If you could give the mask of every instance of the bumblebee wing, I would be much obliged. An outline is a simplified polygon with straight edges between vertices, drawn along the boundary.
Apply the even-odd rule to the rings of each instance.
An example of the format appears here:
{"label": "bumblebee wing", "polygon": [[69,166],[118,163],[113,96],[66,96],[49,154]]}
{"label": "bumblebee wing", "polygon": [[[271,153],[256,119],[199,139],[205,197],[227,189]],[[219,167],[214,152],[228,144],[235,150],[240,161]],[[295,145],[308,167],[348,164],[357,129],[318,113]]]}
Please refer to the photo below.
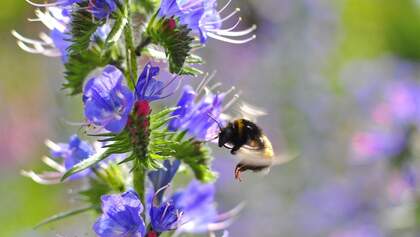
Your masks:
{"label": "bumblebee wing", "polygon": [[237,115],[236,117],[243,118],[253,122],[256,122],[259,116],[260,117],[268,114],[267,113],[267,112],[263,110],[263,109],[249,104],[244,102],[243,101],[240,105],[234,109],[236,111]]}
{"label": "bumblebee wing", "polygon": [[269,167],[273,166],[282,165],[291,161],[297,158],[299,155],[295,153],[286,153],[277,155],[270,157],[264,157],[262,153],[260,151],[258,152],[252,151],[246,150],[248,151],[243,151],[239,152],[237,158],[236,158],[239,162],[240,163],[245,164],[249,166],[262,167]]}

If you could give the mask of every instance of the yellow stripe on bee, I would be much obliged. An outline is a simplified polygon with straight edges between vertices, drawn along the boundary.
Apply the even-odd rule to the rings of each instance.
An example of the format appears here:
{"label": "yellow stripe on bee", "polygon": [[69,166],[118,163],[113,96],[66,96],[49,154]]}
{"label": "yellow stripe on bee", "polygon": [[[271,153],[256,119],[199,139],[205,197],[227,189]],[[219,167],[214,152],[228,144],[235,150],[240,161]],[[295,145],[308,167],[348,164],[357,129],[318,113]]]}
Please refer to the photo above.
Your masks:
{"label": "yellow stripe on bee", "polygon": [[273,157],[274,155],[274,153],[272,145],[268,138],[264,135],[262,137],[264,145],[263,156],[265,158],[269,159]]}
{"label": "yellow stripe on bee", "polygon": [[244,125],[243,120],[240,119],[235,121],[235,125],[237,128],[237,132],[238,130],[239,136],[241,136],[242,138]]}

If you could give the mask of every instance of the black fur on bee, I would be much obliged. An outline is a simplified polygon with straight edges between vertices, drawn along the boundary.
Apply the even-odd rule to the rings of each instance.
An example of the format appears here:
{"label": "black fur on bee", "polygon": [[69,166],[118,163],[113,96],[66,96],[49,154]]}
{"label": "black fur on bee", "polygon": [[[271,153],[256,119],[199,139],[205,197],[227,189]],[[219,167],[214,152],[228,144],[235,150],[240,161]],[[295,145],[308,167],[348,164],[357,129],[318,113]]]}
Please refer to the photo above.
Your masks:
{"label": "black fur on bee", "polygon": [[240,149],[246,145],[248,149],[257,150],[263,150],[265,147],[262,130],[254,123],[248,120],[244,119],[239,119],[229,122],[227,126],[221,129],[218,138],[219,138],[218,143],[219,147],[226,147],[231,150],[231,154],[235,154]]}

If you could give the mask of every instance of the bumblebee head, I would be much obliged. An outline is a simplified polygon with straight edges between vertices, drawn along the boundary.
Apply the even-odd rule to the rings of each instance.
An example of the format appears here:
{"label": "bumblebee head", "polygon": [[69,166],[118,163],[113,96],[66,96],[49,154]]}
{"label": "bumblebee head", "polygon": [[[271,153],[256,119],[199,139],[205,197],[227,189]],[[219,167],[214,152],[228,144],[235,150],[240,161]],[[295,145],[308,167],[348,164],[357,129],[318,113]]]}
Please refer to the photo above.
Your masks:
{"label": "bumblebee head", "polygon": [[221,129],[221,130],[218,137],[219,137],[218,143],[219,147],[223,147],[226,143],[230,143],[232,140],[234,133],[233,126],[230,122],[225,128]]}

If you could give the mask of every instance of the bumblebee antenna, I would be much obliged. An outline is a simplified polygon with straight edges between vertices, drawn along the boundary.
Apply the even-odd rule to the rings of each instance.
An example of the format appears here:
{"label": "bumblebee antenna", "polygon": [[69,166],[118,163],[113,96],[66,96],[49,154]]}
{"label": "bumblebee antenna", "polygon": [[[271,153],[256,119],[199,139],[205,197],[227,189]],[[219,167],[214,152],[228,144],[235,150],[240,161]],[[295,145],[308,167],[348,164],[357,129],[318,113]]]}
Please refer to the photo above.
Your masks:
{"label": "bumblebee antenna", "polygon": [[207,114],[218,126],[221,132],[223,130],[223,126],[221,125],[220,121],[217,120],[211,113],[207,113]]}

